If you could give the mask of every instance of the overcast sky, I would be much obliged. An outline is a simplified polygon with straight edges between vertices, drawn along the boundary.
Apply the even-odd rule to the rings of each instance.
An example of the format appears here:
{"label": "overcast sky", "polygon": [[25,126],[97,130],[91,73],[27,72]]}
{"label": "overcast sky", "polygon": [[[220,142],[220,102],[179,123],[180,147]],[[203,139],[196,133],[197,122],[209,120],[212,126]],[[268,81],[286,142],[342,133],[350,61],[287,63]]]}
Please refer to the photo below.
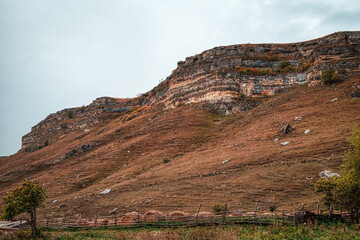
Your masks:
{"label": "overcast sky", "polygon": [[217,46],[244,43],[268,43],[305,41],[338,31],[351,30],[360,30],[360,0],[236,0],[126,0],[0,0],[0,156],[13,154],[20,149],[22,136],[49,114],[65,108],[87,105],[97,97],[106,96],[127,98],[136,96],[151,89],[168,76],[180,60]]}

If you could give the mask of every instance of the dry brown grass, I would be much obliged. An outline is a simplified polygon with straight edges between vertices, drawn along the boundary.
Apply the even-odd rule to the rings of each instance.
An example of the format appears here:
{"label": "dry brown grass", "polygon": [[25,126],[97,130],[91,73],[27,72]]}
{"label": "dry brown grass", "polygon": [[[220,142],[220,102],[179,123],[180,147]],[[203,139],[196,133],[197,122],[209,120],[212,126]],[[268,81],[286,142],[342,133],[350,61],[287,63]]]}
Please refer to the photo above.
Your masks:
{"label": "dry brown grass", "polygon": [[[194,214],[199,204],[203,204],[202,211],[210,211],[213,204],[220,203],[228,203],[229,208],[253,209],[256,202],[266,203],[270,197],[277,196],[279,208],[292,209],[304,203],[314,209],[321,198],[313,193],[313,185],[322,169],[338,171],[344,153],[348,147],[347,139],[353,129],[360,124],[360,101],[355,98],[349,98],[345,93],[353,85],[360,84],[360,79],[353,79],[333,86],[321,86],[313,88],[302,86],[277,96],[268,98],[263,104],[247,112],[224,117],[215,115],[190,105],[163,112],[155,108],[139,113],[135,118],[124,122],[112,116],[103,124],[93,126],[90,132],[78,141],[73,140],[83,131],[71,132],[49,146],[33,153],[19,152],[11,157],[1,158],[0,173],[0,195],[4,196],[6,192],[18,185],[28,176],[43,184],[48,191],[49,200],[41,214],[55,217],[64,214],[70,216],[79,213],[84,217],[93,217],[98,213],[103,216],[116,206],[122,212],[139,211],[143,213],[151,209],[157,209],[163,212],[169,212],[178,209]],[[73,148],[86,143],[93,143],[94,149],[82,155],[67,159],[55,164],[47,164]],[[295,129],[287,135],[280,134],[281,124],[287,120]],[[112,188],[112,192],[106,195],[99,195],[105,188]],[[162,161],[164,157],[171,158],[170,162],[165,165]],[[288,146],[279,146],[282,141],[291,141]],[[303,121],[294,121],[295,116],[301,116]],[[310,134],[302,133],[308,128],[312,129]],[[100,130],[107,130],[99,135],[94,134]],[[279,142],[274,142],[274,138],[280,138]],[[220,164],[226,160],[231,160],[226,164]],[[339,101],[329,102],[337,97]],[[50,203],[56,199],[57,203]],[[266,204],[260,207],[267,208]]]}

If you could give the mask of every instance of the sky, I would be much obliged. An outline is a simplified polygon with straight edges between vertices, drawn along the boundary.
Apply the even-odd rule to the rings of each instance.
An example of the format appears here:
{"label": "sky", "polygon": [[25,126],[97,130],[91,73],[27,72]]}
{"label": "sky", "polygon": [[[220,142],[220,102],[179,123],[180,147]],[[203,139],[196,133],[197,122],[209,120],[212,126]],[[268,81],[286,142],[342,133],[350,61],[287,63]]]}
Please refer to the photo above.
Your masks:
{"label": "sky", "polygon": [[97,97],[106,96],[123,98],[134,97],[151,89],[168,76],[181,60],[213,47],[244,43],[280,43],[304,41],[340,31],[360,30],[360,0],[209,0],[46,0],[0,0],[0,156],[13,154],[21,148],[21,137],[29,132],[31,128],[50,114],[66,108],[88,105]]}

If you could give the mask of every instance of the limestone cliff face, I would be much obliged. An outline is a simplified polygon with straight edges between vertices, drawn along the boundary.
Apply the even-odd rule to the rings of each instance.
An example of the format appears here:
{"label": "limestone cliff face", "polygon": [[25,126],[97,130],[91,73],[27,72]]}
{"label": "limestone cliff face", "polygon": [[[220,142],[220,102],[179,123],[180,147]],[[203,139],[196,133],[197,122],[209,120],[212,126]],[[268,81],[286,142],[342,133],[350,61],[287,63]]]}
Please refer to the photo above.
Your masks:
{"label": "limestone cliff face", "polygon": [[155,88],[137,98],[131,99],[118,99],[106,97],[96,99],[90,105],[78,108],[66,109],[50,115],[38,124],[32,128],[31,132],[24,136],[22,140],[22,148],[26,151],[35,151],[46,146],[70,131],[86,128],[99,123],[110,117],[117,117],[128,114],[135,108],[141,106],[159,107],[163,109],[170,109],[180,105],[200,102],[206,104],[217,111],[226,114],[247,110],[257,104],[256,101],[247,101],[240,97],[256,97],[279,93],[296,85],[313,84],[320,81],[322,71],[330,68],[336,70],[342,77],[360,73],[360,32],[339,32],[321,38],[309,41],[289,44],[245,44],[213,48],[179,62],[176,70]]}
{"label": "limestone cliff face", "polygon": [[342,75],[354,74],[359,72],[360,56],[360,32],[340,32],[325,37],[309,41],[290,44],[245,44],[214,48],[197,55],[188,58],[184,61],[178,62],[178,67],[165,81],[152,91],[143,95],[148,99],[147,104],[163,103],[165,108],[172,108],[180,104],[208,101],[212,102],[217,101],[231,102],[234,97],[242,93],[249,97],[254,97],[264,95],[272,95],[285,90],[295,85],[307,84],[319,81],[323,70],[331,68],[337,71]]}
{"label": "limestone cliff face", "polygon": [[138,105],[136,99],[119,99],[107,97],[101,97],[93,101],[90,105],[81,107],[65,109],[52,114],[51,114],[31,129],[31,132],[22,137],[22,149],[25,151],[32,152],[40,149],[50,144],[54,141],[58,139],[63,135],[71,131],[75,131],[81,129],[85,129],[100,123],[109,118],[117,117],[128,112],[132,106]]}

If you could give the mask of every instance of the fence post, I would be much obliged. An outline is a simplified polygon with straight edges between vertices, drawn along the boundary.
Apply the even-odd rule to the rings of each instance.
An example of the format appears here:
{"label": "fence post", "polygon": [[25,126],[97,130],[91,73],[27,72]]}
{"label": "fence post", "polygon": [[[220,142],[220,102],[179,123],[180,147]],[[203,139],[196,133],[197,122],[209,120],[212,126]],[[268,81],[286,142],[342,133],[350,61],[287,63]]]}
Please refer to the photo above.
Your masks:
{"label": "fence post", "polygon": [[117,216],[115,211],[114,216],[114,225],[117,226]]}
{"label": "fence post", "polygon": [[95,228],[97,225],[97,214],[95,217]]}
{"label": "fence post", "polygon": [[318,216],[320,213],[320,205],[318,203],[316,213]]}
{"label": "fence post", "polygon": [[139,226],[140,224],[140,213],[138,211],[137,218],[137,222]]}
{"label": "fence post", "polygon": [[256,219],[257,211],[258,207],[258,203],[256,203],[254,214],[254,219]]}
{"label": "fence post", "polygon": [[201,206],[201,204],[200,204],[197,210],[196,219],[196,225],[198,222],[198,218]]}
{"label": "fence post", "polygon": [[[49,228],[49,221],[47,216],[46,221],[46,227]],[[21,222],[21,221],[20,220],[20,222]]]}
{"label": "fence post", "polygon": [[330,218],[332,214],[333,209],[332,211],[332,205],[330,205],[329,210]]}
{"label": "fence post", "polygon": [[294,208],[294,217],[293,222],[295,226],[296,223],[296,208]]}
{"label": "fence post", "polygon": [[304,204],[302,204],[301,215],[301,222],[304,223],[305,216],[304,218],[305,211],[304,208]]}
{"label": "fence post", "polygon": [[285,221],[285,217],[284,210],[282,210],[282,223],[283,225]]}
{"label": "fence post", "polygon": [[223,224],[225,224],[226,218],[227,208],[227,204],[225,204],[225,208],[223,214]]}

